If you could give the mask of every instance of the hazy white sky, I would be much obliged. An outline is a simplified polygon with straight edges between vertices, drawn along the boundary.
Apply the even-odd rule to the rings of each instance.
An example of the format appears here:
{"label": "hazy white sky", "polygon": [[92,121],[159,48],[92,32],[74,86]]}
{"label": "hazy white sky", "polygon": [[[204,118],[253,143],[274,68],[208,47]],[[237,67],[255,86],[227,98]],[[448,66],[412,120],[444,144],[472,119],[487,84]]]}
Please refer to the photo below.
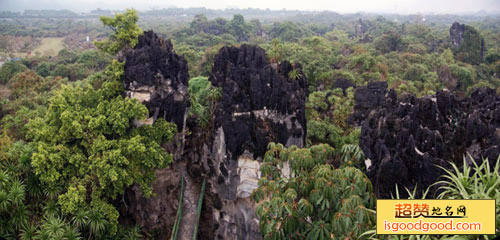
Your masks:
{"label": "hazy white sky", "polygon": [[108,9],[120,9],[131,7],[141,10],[145,10],[155,7],[163,8],[172,6],[183,7],[205,7],[215,9],[222,9],[228,7],[272,9],[303,10],[328,10],[342,13],[365,12],[396,12],[405,14],[412,13],[424,13],[428,12],[443,13],[452,13],[475,12],[482,10],[489,12],[500,12],[500,0],[393,0],[0,0],[0,10],[8,10],[21,11],[25,9],[69,9],[78,12],[86,11],[97,8]]}

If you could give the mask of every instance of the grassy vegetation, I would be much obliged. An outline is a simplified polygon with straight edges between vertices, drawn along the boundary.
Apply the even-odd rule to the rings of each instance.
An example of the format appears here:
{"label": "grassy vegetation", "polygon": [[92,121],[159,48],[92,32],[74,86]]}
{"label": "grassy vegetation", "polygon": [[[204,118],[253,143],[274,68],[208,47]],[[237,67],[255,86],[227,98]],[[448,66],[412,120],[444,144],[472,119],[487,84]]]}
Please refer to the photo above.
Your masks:
{"label": "grassy vegetation", "polygon": [[53,56],[57,55],[58,52],[64,48],[64,46],[63,42],[64,38],[61,38],[49,37],[47,38],[43,38],[39,46],[33,50],[34,51],[32,52],[36,54],[38,52],[43,56]]}

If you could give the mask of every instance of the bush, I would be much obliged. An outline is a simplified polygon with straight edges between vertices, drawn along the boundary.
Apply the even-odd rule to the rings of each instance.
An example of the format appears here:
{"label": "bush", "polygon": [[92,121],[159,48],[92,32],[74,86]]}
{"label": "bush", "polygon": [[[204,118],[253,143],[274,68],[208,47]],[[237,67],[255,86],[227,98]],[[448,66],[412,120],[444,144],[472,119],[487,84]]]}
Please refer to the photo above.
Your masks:
{"label": "bush", "polygon": [[210,120],[212,116],[215,109],[215,104],[221,96],[221,90],[218,88],[213,88],[210,82],[207,77],[200,77],[189,79],[189,84],[188,91],[190,95],[191,107],[188,114],[197,116],[199,122],[202,126],[206,126]]}
{"label": "bush", "polygon": [[261,167],[262,177],[259,181],[259,187],[251,196],[259,203],[256,212],[260,219],[260,228],[264,239],[356,239],[375,224],[375,215],[373,210],[375,197],[372,191],[371,181],[358,169],[350,167],[335,169],[328,162],[333,156],[333,148],[325,144],[317,145],[310,148],[301,148],[293,147],[286,149],[280,144],[270,143]]}
{"label": "bush", "polygon": [[65,85],[51,98],[46,115],[33,119],[28,125],[28,136],[33,141],[34,149],[31,165],[43,184],[60,190],[53,195],[63,214],[73,215],[79,210],[88,211],[91,219],[94,213],[102,222],[102,227],[90,231],[95,235],[105,234],[116,235],[119,213],[110,202],[134,183],[138,184],[146,198],[152,194],[151,184],[155,178],[155,169],[166,167],[173,157],[162,148],[161,144],[172,139],[176,129],[175,125],[159,118],[152,126],[144,125],[135,129],[132,122],[137,119],[146,119],[148,112],[147,108],[134,99],[125,99],[120,95],[123,91],[121,82],[108,81],[99,89],[95,89],[87,83],[83,83],[78,86]]}
{"label": "bush", "polygon": [[0,70],[0,83],[5,84],[17,73],[25,71],[28,68],[20,62],[18,61],[10,61],[3,64]]}

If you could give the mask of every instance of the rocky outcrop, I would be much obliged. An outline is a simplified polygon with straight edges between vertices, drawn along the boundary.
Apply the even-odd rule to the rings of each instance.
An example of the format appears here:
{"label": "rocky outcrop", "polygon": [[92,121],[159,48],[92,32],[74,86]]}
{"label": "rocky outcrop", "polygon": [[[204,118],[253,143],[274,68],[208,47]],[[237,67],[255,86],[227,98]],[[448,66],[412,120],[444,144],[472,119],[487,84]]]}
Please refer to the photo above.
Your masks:
{"label": "rocky outcrop", "polygon": [[[216,239],[260,239],[258,220],[255,216],[255,205],[249,199],[250,194],[257,186],[257,182],[260,177],[260,164],[269,142],[279,142],[287,146],[296,145],[300,147],[304,146],[306,134],[305,103],[307,92],[307,84],[299,64],[293,65],[286,61],[278,65],[269,63],[264,50],[257,46],[243,45],[239,48],[233,47],[223,47],[214,59],[214,66],[210,80],[213,86],[222,88],[222,97],[215,113],[212,152],[213,161],[211,164],[215,174],[210,177],[213,187],[210,194],[221,203],[212,210],[213,216],[217,223],[214,229]],[[295,69],[300,73],[298,79],[289,79],[289,72]]]}
{"label": "rocky outcrop", "polygon": [[[213,86],[222,88],[222,99],[216,113],[215,128],[222,127],[227,139],[237,140],[228,142],[228,149],[232,156],[228,157],[240,156],[246,149],[258,156],[263,156],[267,147],[267,143],[271,141],[285,143],[289,145],[303,145],[305,138],[305,115],[306,81],[299,64],[293,66],[286,61],[274,67],[268,62],[264,50],[259,47],[247,45],[243,45],[239,48],[233,47],[225,47],[220,50],[219,54],[215,56],[213,72],[210,80]],[[287,74],[294,69],[299,69],[300,75],[299,79],[290,79]]]}
{"label": "rocky outcrop", "polygon": [[210,80],[213,86],[221,89],[221,97],[215,105],[213,116],[207,125],[202,128],[198,123],[195,116],[186,118],[190,99],[187,93],[188,77],[186,61],[174,53],[170,42],[158,37],[153,32],[147,32],[139,38],[139,45],[122,53],[125,63],[124,82],[127,96],[138,99],[146,105],[150,112],[150,120],[138,124],[152,123],[158,118],[164,118],[177,124],[179,131],[175,143],[166,147],[174,156],[174,163],[167,169],[157,171],[157,177],[153,189],[156,195],[149,198],[144,198],[137,187],[133,187],[125,193],[126,208],[122,211],[127,218],[147,230],[161,229],[162,239],[167,239],[173,224],[178,199],[180,179],[183,175],[185,185],[182,206],[183,215],[179,228],[178,239],[192,239],[193,228],[197,213],[196,208],[203,181],[206,178],[206,185],[198,239],[261,239],[258,220],[255,214],[255,203],[250,200],[251,192],[257,188],[260,175],[260,165],[269,142],[279,142],[287,146],[296,145],[300,147],[304,146],[306,133],[305,105],[307,93],[307,84],[299,64],[291,64],[286,61],[280,64],[272,64],[268,61],[264,50],[257,46],[243,45],[239,47],[223,47],[214,59],[214,64]]}
{"label": "rocky outcrop", "polygon": [[[397,99],[396,93],[392,90],[386,93],[383,102],[372,109],[362,123],[362,128],[359,143],[367,158],[367,174],[374,185],[376,194],[380,198],[390,198],[397,184],[400,190],[405,188],[412,189],[416,186],[420,189],[425,189],[437,180],[442,173],[436,165],[450,168],[450,161],[462,166],[464,154],[469,153],[474,159],[479,160],[483,157],[488,157],[492,164],[498,158],[500,151],[500,98],[494,90],[487,88],[481,88],[472,93],[470,97],[460,100],[456,99],[448,90],[440,91],[434,96],[419,98],[409,95]],[[402,196],[406,194],[403,189]],[[468,159],[468,165],[472,162]],[[367,91],[358,89],[357,91]]]}
{"label": "rocky outcrop", "polygon": [[450,29],[450,33],[451,43],[453,47],[457,47],[461,46],[464,36],[463,36],[466,29],[465,24],[461,24],[457,22],[454,22],[451,27]]}
{"label": "rocky outcrop", "polygon": [[346,93],[346,90],[350,87],[356,88],[355,87],[357,86],[348,79],[342,78],[340,78],[335,81],[333,85],[333,88],[341,88],[345,97]]}
{"label": "rocky outcrop", "polygon": [[453,49],[458,60],[472,64],[478,65],[483,61],[485,52],[485,44],[484,39],[477,30],[470,26],[456,22],[451,25],[450,31],[451,45]]}
{"label": "rocky outcrop", "polygon": [[363,22],[361,18],[360,19],[359,17],[358,22],[355,26],[355,35],[359,37],[363,36],[367,32],[368,28],[367,24]]}
{"label": "rocky outcrop", "polygon": [[369,83],[365,86],[359,87],[356,89],[354,97],[355,101],[354,112],[348,119],[348,122],[352,124],[359,125],[367,117],[370,112],[380,106],[385,106],[386,102],[387,86],[388,88],[387,82],[380,81],[382,82],[373,82]]}
{"label": "rocky outcrop", "polygon": [[[184,137],[182,133],[185,128],[189,102],[189,98],[187,90],[189,76],[187,62],[173,51],[172,43],[160,37],[149,30],[139,37],[139,42],[135,47],[124,50],[120,55],[121,60],[125,61],[123,80],[125,87],[124,96],[137,99],[148,108],[150,118],[136,123],[137,125],[146,124],[152,124],[158,117],[176,123],[179,133],[176,137],[176,146],[170,146],[169,152],[173,152],[176,160],[183,150]],[[137,186],[128,189],[124,197],[127,203],[121,215],[128,216],[136,224],[147,230],[160,229],[167,235],[173,225],[178,205],[178,199],[180,188],[180,177],[183,173],[183,168],[175,163],[169,168],[156,171],[156,180],[153,186],[155,195],[149,198],[144,197]]]}
{"label": "rocky outcrop", "polygon": [[139,37],[139,42],[134,48],[125,50],[123,54],[123,60],[125,60],[123,81],[125,85],[125,92],[126,96],[137,99],[148,107],[150,114],[150,118],[148,122],[151,123],[159,117],[175,123],[181,132],[185,124],[187,111],[189,104],[189,99],[187,89],[189,79],[187,62],[183,57],[178,55],[173,51],[173,47],[171,42],[159,37],[153,31],[148,31]]}
{"label": "rocky outcrop", "polygon": [[[122,211],[124,216],[128,216],[133,219],[134,223],[149,231],[155,229],[164,229],[165,226],[173,226],[178,206],[178,197],[180,193],[180,173],[174,169],[168,168],[169,169],[157,170],[156,173],[156,180],[153,185],[155,196],[148,198],[144,197],[141,192],[139,186],[135,185],[126,192],[127,208]],[[171,228],[165,228],[165,235],[169,235],[167,231]]]}

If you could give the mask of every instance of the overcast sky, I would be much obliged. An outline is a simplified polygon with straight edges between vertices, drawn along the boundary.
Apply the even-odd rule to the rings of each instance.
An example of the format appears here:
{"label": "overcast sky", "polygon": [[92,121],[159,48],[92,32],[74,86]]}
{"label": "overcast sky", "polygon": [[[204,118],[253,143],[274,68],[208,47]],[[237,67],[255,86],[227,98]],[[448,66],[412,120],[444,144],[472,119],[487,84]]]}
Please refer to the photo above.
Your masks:
{"label": "overcast sky", "polygon": [[433,12],[436,13],[466,13],[477,12],[483,10],[496,13],[500,12],[500,0],[393,0],[0,0],[0,10],[21,11],[25,9],[69,9],[76,12],[86,12],[90,10],[98,8],[105,9],[114,9],[135,8],[139,10],[147,10],[154,7],[167,8],[172,6],[188,8],[189,7],[204,7],[214,9],[222,9],[227,7],[272,9],[273,10],[281,9],[294,10],[328,10],[343,13],[366,12],[395,12],[404,14]]}

